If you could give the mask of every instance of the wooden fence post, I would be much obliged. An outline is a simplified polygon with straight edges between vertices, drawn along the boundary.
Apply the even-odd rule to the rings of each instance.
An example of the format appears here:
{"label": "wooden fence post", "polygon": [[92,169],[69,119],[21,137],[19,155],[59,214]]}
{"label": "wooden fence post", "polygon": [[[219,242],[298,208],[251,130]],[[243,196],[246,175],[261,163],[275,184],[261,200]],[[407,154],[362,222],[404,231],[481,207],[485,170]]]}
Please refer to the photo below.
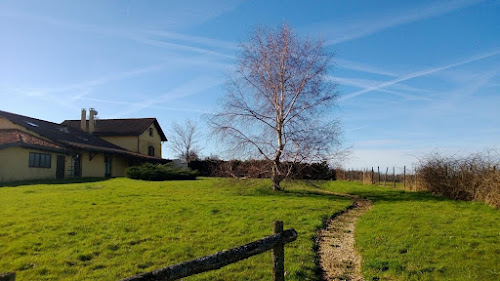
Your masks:
{"label": "wooden fence post", "polygon": [[377,166],[378,181],[378,183],[379,187],[380,185],[381,178],[380,173],[380,168],[381,167]]}
{"label": "wooden fence post", "polygon": [[[284,281],[284,245],[283,243],[279,243],[272,251],[273,255],[273,281]],[[274,221],[273,228],[274,235],[275,234],[282,233],[283,231],[283,221]]]}
{"label": "wooden fence post", "polygon": [[396,186],[396,179],[395,168],[393,165],[393,181],[394,189]]}
{"label": "wooden fence post", "polygon": [[5,273],[0,273],[0,281],[15,281],[16,277],[16,276],[15,272],[7,272]]}
{"label": "wooden fence post", "polygon": [[388,173],[388,169],[389,169],[387,166],[386,170],[384,182],[384,186],[386,186],[387,179]]}
{"label": "wooden fence post", "polygon": [[415,172],[414,170],[415,178],[415,186],[414,190],[416,191],[418,188],[418,171],[416,166],[415,168]]}
{"label": "wooden fence post", "polygon": [[371,173],[371,184],[375,184],[374,177],[374,169],[372,166]]}
{"label": "wooden fence post", "polygon": [[403,175],[404,190],[405,188],[406,190],[406,166],[404,166]]}
{"label": "wooden fence post", "polygon": [[[293,229],[289,229],[235,248],[222,251],[206,256],[165,267],[152,271],[143,273],[127,278],[120,281],[172,281],[200,273],[218,269],[225,266],[268,251],[272,251],[280,245],[281,252],[284,255],[283,245],[296,240],[297,236],[297,232]],[[281,262],[281,279],[278,278],[274,280],[284,280],[284,273],[283,256],[279,259],[273,259]],[[283,227],[283,223],[279,222],[277,226],[273,227],[277,233],[280,229],[279,224]],[[277,254],[273,253],[273,257]]]}

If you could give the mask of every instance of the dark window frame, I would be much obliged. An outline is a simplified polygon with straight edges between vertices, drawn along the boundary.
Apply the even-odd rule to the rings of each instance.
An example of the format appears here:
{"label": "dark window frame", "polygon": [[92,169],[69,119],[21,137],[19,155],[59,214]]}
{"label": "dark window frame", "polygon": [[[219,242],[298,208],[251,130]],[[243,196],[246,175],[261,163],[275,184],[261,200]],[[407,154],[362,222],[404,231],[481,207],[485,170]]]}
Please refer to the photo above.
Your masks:
{"label": "dark window frame", "polygon": [[36,168],[51,168],[52,156],[51,154],[44,153],[30,152],[29,155],[29,167]]}
{"label": "dark window frame", "polygon": [[105,160],[104,158],[105,166],[105,177],[111,177],[112,171],[112,156],[110,155],[105,155]]}
{"label": "dark window frame", "polygon": [[149,136],[153,137],[153,128],[149,128]]}
{"label": "dark window frame", "polygon": [[148,146],[148,156],[155,156],[155,151],[154,146],[150,146],[152,145]]}

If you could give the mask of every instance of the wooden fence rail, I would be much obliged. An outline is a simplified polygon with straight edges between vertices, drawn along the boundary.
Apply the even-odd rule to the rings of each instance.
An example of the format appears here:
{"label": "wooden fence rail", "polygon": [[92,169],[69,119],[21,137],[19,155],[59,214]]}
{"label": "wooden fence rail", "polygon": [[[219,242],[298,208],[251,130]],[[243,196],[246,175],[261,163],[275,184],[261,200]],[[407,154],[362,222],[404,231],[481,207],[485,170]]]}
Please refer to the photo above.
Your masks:
{"label": "wooden fence rail", "polygon": [[297,232],[293,229],[283,230],[283,221],[275,221],[273,227],[275,234],[232,249],[219,252],[213,254],[189,261],[173,265],[149,272],[123,279],[120,281],[165,281],[176,280],[196,274],[221,268],[222,267],[248,258],[255,255],[271,250],[273,250],[273,281],[284,281],[284,245],[296,240],[297,236]]}
{"label": "wooden fence rail", "polygon": [[[273,228],[274,234],[255,241],[232,249],[219,252],[193,260],[173,265],[149,272],[140,274],[120,280],[123,281],[166,281],[175,280],[208,271],[218,269],[222,267],[248,258],[261,253],[272,250],[273,254],[273,281],[284,281],[284,245],[297,240],[297,233],[294,229],[290,229],[283,231],[283,221],[275,221]],[[6,273],[0,273],[0,281],[15,281],[16,275],[13,271]]]}
{"label": "wooden fence rail", "polygon": [[0,273],[0,281],[15,281],[16,277],[16,274],[13,272],[8,272],[6,273]]}

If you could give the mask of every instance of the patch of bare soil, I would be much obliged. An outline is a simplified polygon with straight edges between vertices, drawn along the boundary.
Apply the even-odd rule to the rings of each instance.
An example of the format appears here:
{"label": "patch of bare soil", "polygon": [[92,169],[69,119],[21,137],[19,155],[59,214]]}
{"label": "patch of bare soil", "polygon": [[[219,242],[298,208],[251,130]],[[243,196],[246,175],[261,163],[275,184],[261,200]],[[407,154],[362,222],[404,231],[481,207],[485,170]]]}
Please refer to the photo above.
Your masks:
{"label": "patch of bare soil", "polygon": [[345,280],[360,281],[364,280],[361,273],[361,267],[362,261],[361,257],[354,247],[355,240],[354,239],[355,225],[358,218],[370,209],[372,205],[369,200],[359,199],[355,199],[354,204],[343,213],[330,219],[326,228],[319,231],[317,241],[319,248],[320,265],[324,273],[323,280]]}

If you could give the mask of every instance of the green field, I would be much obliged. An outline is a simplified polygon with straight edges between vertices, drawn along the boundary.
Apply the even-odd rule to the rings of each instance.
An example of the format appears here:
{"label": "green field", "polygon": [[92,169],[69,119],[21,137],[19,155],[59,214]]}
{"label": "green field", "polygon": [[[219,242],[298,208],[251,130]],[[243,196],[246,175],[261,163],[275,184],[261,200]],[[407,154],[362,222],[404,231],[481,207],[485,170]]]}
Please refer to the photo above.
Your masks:
{"label": "green field", "polygon": [[[300,237],[286,248],[286,268],[290,280],[315,279],[313,238],[316,229],[321,226],[326,217],[346,207],[352,201],[329,195],[313,194],[311,188],[288,186],[289,192],[274,194],[269,191],[270,181],[237,181],[221,179],[204,179],[193,181],[149,182],[124,179],[115,179],[99,182],[72,184],[35,185],[0,188],[0,272],[16,271],[20,280],[115,280],[238,246],[272,234],[273,220],[284,220],[285,228],[294,227]],[[267,252],[216,271],[194,276],[188,280],[269,280],[272,267],[271,254]]]}
{"label": "green field", "polygon": [[[269,191],[270,181],[263,180],[202,179],[194,181],[148,182],[124,179],[83,183],[0,187],[0,272],[16,271],[19,280],[116,280],[244,244],[271,234],[273,220],[284,220],[286,228],[293,227],[298,231],[299,239],[285,247],[287,280],[317,280],[313,236],[327,217],[351,204],[350,200],[328,194],[326,190],[353,194],[372,199],[374,207],[359,220],[356,236],[357,244],[364,258],[363,271],[367,280],[500,280],[500,211],[478,203],[452,201],[422,193],[415,193],[343,182],[325,182],[321,189],[298,183],[285,185],[287,192],[273,193]],[[215,271],[194,276],[186,280],[270,280],[271,254],[265,253]]]}
{"label": "green field", "polygon": [[352,194],[372,200],[374,204],[373,208],[358,220],[356,232],[356,244],[363,257],[363,272],[366,280],[500,280],[500,210],[491,208],[482,203],[454,201],[441,197],[433,196],[426,192],[408,192],[387,188],[341,182],[332,182],[325,185],[328,190]]}

